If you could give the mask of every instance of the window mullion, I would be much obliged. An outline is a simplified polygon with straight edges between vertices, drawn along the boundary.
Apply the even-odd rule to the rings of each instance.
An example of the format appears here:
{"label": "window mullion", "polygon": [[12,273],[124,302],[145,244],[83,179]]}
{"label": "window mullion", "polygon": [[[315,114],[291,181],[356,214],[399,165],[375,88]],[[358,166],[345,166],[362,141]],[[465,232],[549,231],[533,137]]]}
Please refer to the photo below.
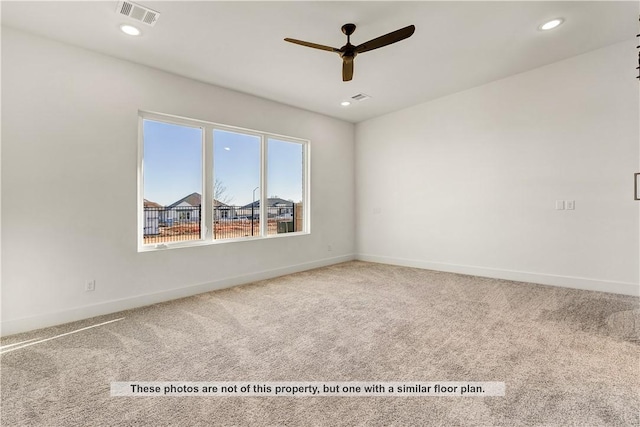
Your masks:
{"label": "window mullion", "polygon": [[263,237],[268,235],[268,224],[269,218],[268,218],[267,173],[267,161],[266,157],[267,149],[266,145],[267,143],[267,139],[264,134],[260,136],[261,140],[260,167],[261,172],[260,177],[260,192],[261,196],[260,207],[260,235]]}
{"label": "window mullion", "polygon": [[213,127],[203,127],[203,180],[204,196],[202,199],[201,238],[205,240],[213,240],[214,226],[213,218],[214,214],[213,204],[214,194],[214,184],[213,139]]}
{"label": "window mullion", "polygon": [[138,211],[138,221],[137,225],[138,237],[138,249],[140,250],[144,245],[144,231],[145,223],[144,200],[144,152],[143,154],[144,146],[143,118],[140,114],[138,118],[138,149],[137,170],[138,190],[137,188]]}

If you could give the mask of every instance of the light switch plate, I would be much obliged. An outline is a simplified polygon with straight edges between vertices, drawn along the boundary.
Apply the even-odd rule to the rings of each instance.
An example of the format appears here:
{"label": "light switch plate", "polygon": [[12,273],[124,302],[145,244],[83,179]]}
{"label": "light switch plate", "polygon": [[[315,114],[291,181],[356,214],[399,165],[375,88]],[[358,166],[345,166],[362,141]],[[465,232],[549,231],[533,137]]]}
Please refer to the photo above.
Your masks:
{"label": "light switch plate", "polygon": [[564,210],[565,208],[565,201],[563,200],[556,200],[555,205],[555,209],[558,210]]}
{"label": "light switch plate", "polygon": [[575,208],[575,200],[567,200],[566,203],[566,209],[569,210],[574,210]]}

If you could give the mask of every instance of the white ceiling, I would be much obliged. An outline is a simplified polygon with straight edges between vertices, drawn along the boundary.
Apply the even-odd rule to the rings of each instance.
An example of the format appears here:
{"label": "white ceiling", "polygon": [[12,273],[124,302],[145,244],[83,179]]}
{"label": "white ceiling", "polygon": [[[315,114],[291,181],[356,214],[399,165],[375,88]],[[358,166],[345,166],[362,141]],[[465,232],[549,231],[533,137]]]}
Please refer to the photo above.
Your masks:
{"label": "white ceiling", "polygon": [[[617,42],[634,38],[638,28],[639,3],[635,1],[569,2],[416,2],[277,2],[155,1],[139,0],[141,4],[162,13],[155,27],[137,25],[144,31],[141,37],[129,37],[119,31],[120,23],[136,23],[131,19],[115,13],[117,2],[1,2],[2,24],[103,53],[203,81],[353,122],[357,122],[496,80]],[[356,58],[353,82],[341,82],[341,61],[338,55],[283,42],[285,36],[340,48],[347,40],[339,28],[348,21],[358,25],[351,42],[356,45],[410,24],[417,26],[412,38],[360,55]],[[566,18],[564,25],[552,31],[542,33],[536,27],[555,16]],[[371,99],[354,103],[349,107],[341,107],[339,102],[359,93],[371,95]]]}

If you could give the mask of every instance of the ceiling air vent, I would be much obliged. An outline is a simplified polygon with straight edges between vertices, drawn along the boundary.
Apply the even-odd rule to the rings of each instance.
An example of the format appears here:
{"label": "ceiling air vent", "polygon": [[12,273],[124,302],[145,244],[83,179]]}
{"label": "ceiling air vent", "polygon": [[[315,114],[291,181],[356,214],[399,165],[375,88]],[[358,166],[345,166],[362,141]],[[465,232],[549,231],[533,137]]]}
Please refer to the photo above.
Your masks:
{"label": "ceiling air vent", "polygon": [[360,101],[365,100],[371,98],[371,96],[361,93],[358,94],[351,97],[351,98],[357,101]]}
{"label": "ceiling air vent", "polygon": [[117,6],[116,13],[126,16],[150,26],[154,26],[160,15],[160,13],[135,3],[127,1],[120,1]]}

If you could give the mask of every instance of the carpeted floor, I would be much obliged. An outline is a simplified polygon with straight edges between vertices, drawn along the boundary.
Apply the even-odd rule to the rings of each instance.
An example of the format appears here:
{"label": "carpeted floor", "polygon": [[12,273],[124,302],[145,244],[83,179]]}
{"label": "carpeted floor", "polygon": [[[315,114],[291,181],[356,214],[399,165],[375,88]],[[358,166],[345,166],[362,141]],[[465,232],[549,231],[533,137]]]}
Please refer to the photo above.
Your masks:
{"label": "carpeted floor", "polygon": [[[88,320],[3,338],[1,362],[1,426],[259,426],[424,425],[463,426],[640,426],[640,318],[638,298],[505,281],[356,261]],[[115,381],[500,381],[506,384],[506,396],[502,397],[110,397],[110,383]],[[118,318],[123,319],[22,348],[10,345],[32,339],[44,339]]]}

